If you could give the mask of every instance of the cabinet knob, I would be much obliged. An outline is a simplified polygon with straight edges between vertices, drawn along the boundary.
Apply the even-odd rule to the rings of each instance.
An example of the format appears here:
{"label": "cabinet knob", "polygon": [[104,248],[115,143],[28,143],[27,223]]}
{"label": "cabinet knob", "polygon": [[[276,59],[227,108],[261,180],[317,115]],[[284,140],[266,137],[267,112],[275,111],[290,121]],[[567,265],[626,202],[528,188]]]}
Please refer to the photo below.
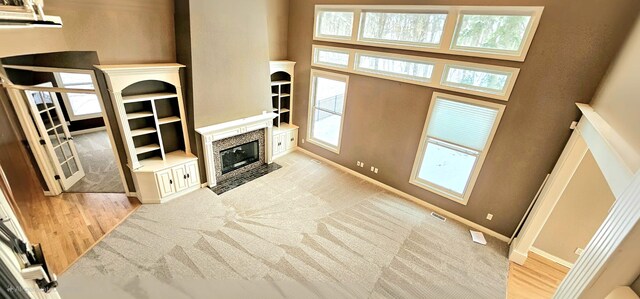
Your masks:
{"label": "cabinet knob", "polygon": [[294,140],[294,138],[291,138],[290,141],[293,142]]}
{"label": "cabinet knob", "polygon": [[190,178],[190,174],[187,174],[186,177],[189,178]]}
{"label": "cabinet knob", "polygon": [[186,180],[187,179],[187,175],[185,175],[182,177]]}
{"label": "cabinet knob", "polygon": [[170,178],[169,183],[172,184],[173,184],[173,182]]}
{"label": "cabinet knob", "polygon": [[279,142],[278,145],[279,146],[283,143]]}

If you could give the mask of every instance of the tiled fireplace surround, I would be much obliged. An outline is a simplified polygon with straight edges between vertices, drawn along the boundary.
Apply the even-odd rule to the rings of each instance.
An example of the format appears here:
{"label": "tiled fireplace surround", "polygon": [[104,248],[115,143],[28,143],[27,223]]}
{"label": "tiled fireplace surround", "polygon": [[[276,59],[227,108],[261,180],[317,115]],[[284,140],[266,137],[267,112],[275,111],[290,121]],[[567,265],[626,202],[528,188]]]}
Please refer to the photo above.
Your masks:
{"label": "tiled fireplace surround", "polygon": [[[200,134],[204,150],[205,162],[207,177],[207,186],[212,187],[216,186],[218,182],[231,178],[239,174],[255,168],[266,163],[271,165],[272,161],[272,136],[273,118],[277,116],[275,113],[263,113],[263,114],[223,123],[204,127],[197,128],[196,131]],[[221,170],[222,168],[220,152],[227,149],[249,142],[259,140],[259,160],[253,163],[223,175]]]}

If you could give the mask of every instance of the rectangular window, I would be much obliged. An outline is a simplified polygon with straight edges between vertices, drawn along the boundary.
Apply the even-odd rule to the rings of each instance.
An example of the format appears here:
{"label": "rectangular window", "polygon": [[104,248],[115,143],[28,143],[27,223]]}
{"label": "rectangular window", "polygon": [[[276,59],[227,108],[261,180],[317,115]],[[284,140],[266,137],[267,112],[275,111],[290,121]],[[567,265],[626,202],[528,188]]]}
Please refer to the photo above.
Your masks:
{"label": "rectangular window", "polygon": [[317,14],[316,27],[316,36],[323,37],[341,39],[350,39],[353,31],[354,12],[348,11],[321,11]]}
{"label": "rectangular window", "polygon": [[406,79],[424,82],[430,81],[434,68],[434,64],[389,56],[356,53],[356,71]]}
{"label": "rectangular window", "polygon": [[445,23],[447,17],[447,13],[405,12],[362,12],[362,22],[360,39],[376,43],[405,44],[413,45],[421,47],[431,47],[438,46],[441,41]]}
{"label": "rectangular window", "polygon": [[492,65],[408,55],[334,47],[313,45],[312,66],[402,82],[486,97],[501,100],[508,101],[518,76],[520,69]]}
{"label": "rectangular window", "polygon": [[[84,120],[82,119],[96,118],[101,117],[101,108],[99,100],[96,94],[80,93],[61,93],[67,112],[71,121]],[[90,74],[80,73],[68,73],[60,72],[54,74],[59,87],[74,89],[81,89],[94,90],[93,78]]]}
{"label": "rectangular window", "polygon": [[324,47],[313,46],[313,64],[316,65],[326,66],[334,68],[347,68],[349,64],[351,54],[349,50],[345,49],[340,49]]}
{"label": "rectangular window", "polygon": [[504,106],[498,104],[439,93],[434,93],[428,114],[427,119],[413,169],[411,183],[466,205],[504,110]]}
{"label": "rectangular window", "polygon": [[314,70],[311,71],[311,90],[309,112],[308,141],[332,151],[338,153],[340,148],[342,127],[344,119],[343,116],[345,108],[348,82],[348,76]]}
{"label": "rectangular window", "polygon": [[484,69],[447,64],[445,68],[442,80],[442,84],[463,89],[496,94],[505,95],[510,82],[512,73],[506,72],[496,71],[489,69]]}
{"label": "rectangular window", "polygon": [[518,61],[524,61],[536,31],[544,8],[533,6],[448,6],[426,5],[316,5],[316,17],[314,39],[342,43],[397,49],[439,53]]}
{"label": "rectangular window", "polygon": [[468,50],[492,53],[503,53],[519,55],[524,43],[528,30],[529,30],[532,17],[527,15],[502,15],[480,14],[461,14],[455,34],[453,47],[457,49]]}

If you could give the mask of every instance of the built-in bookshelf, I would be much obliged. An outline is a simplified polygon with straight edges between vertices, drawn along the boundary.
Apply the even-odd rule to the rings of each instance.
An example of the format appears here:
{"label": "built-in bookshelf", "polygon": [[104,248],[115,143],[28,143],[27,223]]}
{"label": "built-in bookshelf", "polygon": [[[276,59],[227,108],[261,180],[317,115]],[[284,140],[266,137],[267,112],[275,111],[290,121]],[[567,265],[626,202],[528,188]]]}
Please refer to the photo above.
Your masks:
{"label": "built-in bookshelf", "polygon": [[298,127],[293,124],[293,114],[294,112],[293,105],[294,70],[295,62],[289,61],[271,61],[270,65],[271,71],[271,91],[273,112],[279,114],[273,121],[273,151],[274,159],[294,150],[297,146],[298,134]]}
{"label": "built-in bookshelf", "polygon": [[273,112],[277,113],[278,117],[274,118],[274,126],[279,127],[283,125],[291,124],[292,117],[291,112],[292,102],[291,98],[292,86],[292,75],[283,71],[282,71],[271,74],[271,91]]}
{"label": "built-in bookshelf", "polygon": [[143,203],[160,203],[200,187],[197,159],[191,152],[180,82],[179,69],[184,66],[177,64],[154,64],[150,65],[105,65],[97,66],[105,75],[120,129],[127,153],[128,164],[132,172],[138,196]]}

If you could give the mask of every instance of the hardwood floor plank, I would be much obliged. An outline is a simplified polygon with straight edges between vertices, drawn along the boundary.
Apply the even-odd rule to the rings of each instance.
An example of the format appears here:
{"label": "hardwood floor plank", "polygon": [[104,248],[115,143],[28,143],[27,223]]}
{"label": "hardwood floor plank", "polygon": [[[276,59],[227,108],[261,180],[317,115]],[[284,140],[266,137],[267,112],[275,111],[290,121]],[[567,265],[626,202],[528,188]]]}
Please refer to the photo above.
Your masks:
{"label": "hardwood floor plank", "polygon": [[546,259],[534,253],[529,253],[529,257],[523,266],[510,262],[507,295],[508,299],[545,299],[552,298],[557,288],[566,275],[569,270],[568,268]]}

